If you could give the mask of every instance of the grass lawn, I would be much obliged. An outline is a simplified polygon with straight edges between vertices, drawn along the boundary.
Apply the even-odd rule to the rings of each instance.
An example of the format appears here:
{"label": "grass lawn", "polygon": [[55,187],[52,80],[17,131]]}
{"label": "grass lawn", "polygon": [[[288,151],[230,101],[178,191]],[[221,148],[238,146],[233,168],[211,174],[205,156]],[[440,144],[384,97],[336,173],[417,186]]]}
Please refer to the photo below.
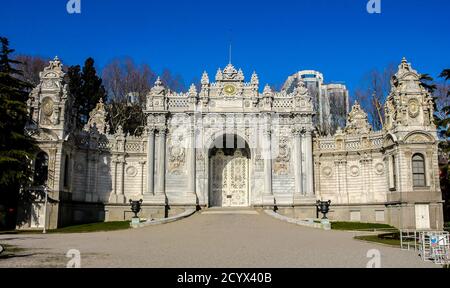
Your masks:
{"label": "grass lawn", "polygon": [[[54,230],[48,230],[47,233],[79,233],[100,232],[113,231],[129,229],[130,227],[130,222],[126,221],[121,222],[104,222],[88,224],[72,226],[67,227]],[[31,231],[21,230],[23,231],[18,231],[0,232],[0,235],[5,234],[41,234],[43,230],[35,230]]]}
{"label": "grass lawn", "polygon": [[333,222],[332,221],[331,226],[333,230],[344,230],[348,231],[363,230],[375,230],[392,229],[396,229],[396,228],[386,224],[372,223],[351,222]]}
{"label": "grass lawn", "polygon": [[354,237],[355,239],[360,240],[378,243],[397,247],[400,247],[401,243],[400,240],[400,234],[398,233],[385,233],[387,234],[374,235],[362,236],[358,236]]}
{"label": "grass lawn", "polygon": [[122,221],[124,222],[104,222],[88,224],[73,226],[71,226],[59,229],[49,231],[49,233],[82,233],[97,232],[112,231],[129,229],[130,227],[130,222],[126,221]]}

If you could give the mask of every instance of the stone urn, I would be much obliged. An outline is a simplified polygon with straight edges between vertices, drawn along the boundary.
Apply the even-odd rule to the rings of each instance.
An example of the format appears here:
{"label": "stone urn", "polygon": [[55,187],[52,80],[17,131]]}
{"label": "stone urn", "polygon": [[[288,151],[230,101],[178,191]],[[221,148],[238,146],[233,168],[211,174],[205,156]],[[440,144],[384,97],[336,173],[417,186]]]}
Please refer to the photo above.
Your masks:
{"label": "stone urn", "polygon": [[141,210],[141,206],[142,206],[143,201],[142,199],[138,201],[136,201],[130,200],[131,209],[132,211],[135,215],[133,218],[139,218],[138,215],[138,214]]}
{"label": "stone urn", "polygon": [[329,209],[331,205],[331,200],[327,201],[322,201],[318,200],[317,203],[317,207],[318,211],[322,213],[323,215],[323,220],[327,220],[327,214],[329,213]]}

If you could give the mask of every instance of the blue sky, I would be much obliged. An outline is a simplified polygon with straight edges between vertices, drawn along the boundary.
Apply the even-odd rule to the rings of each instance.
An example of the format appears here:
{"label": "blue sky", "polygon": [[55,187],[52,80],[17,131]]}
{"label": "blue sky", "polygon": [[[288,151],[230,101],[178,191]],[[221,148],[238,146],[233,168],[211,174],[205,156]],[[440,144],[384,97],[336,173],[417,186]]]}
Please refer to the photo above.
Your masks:
{"label": "blue sky", "polygon": [[205,69],[214,77],[217,67],[224,67],[228,61],[228,47],[231,37],[233,45],[233,64],[242,68],[248,79],[254,69],[258,72],[262,86],[266,83],[279,85],[291,74],[299,70],[308,69],[318,70],[325,74],[326,82],[346,83],[352,91],[361,83],[363,76],[373,68],[381,69],[391,63],[398,63],[404,55],[421,72],[436,75],[450,66],[450,16],[450,0],[381,0],[382,14],[368,14],[366,8],[367,0],[295,0],[258,1],[232,0],[216,1],[90,0],[81,0],[82,13],[78,15],[66,13],[66,0],[35,1],[31,0],[2,1],[0,17],[2,24],[0,35],[7,36],[17,53],[51,57],[58,55],[66,65],[79,64],[92,55],[100,69],[115,57],[131,56],[137,63],[147,63],[159,73],[165,68],[181,75],[187,83],[199,78]]}

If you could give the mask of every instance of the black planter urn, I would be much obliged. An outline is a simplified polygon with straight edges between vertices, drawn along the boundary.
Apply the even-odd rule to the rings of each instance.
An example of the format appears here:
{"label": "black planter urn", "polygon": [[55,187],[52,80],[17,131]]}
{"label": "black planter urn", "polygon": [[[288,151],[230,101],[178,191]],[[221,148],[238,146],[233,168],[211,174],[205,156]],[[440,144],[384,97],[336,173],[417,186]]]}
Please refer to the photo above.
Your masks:
{"label": "black planter urn", "polygon": [[325,220],[329,218],[327,218],[327,214],[329,213],[329,209],[331,205],[331,200],[327,201],[322,201],[318,200],[317,203],[317,208],[319,212],[323,214],[323,218],[321,218]]}
{"label": "black planter urn", "polygon": [[137,214],[141,211],[141,207],[143,202],[142,198],[141,200],[137,201],[130,200],[131,209],[134,214],[135,214],[134,218],[139,218]]}

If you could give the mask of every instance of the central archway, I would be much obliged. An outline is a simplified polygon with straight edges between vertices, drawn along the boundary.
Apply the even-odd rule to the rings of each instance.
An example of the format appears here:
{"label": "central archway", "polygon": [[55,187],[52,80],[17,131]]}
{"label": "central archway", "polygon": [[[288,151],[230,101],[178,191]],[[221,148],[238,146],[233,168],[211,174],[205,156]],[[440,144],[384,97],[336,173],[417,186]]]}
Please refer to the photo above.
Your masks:
{"label": "central archway", "polygon": [[212,146],[209,151],[210,174],[209,201],[209,207],[221,207],[225,208],[242,207],[246,207],[250,206],[250,198],[249,193],[250,189],[249,184],[250,165],[251,153],[247,143],[242,137],[234,134],[224,134],[215,139]]}

